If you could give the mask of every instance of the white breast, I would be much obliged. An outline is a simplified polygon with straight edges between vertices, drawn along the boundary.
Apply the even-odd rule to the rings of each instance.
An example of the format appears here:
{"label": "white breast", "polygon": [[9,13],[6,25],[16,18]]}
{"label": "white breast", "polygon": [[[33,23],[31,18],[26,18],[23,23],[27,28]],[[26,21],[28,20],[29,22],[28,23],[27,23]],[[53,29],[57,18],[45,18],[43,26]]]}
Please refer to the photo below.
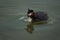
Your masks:
{"label": "white breast", "polygon": [[33,21],[32,20],[29,16],[28,21],[29,22]]}

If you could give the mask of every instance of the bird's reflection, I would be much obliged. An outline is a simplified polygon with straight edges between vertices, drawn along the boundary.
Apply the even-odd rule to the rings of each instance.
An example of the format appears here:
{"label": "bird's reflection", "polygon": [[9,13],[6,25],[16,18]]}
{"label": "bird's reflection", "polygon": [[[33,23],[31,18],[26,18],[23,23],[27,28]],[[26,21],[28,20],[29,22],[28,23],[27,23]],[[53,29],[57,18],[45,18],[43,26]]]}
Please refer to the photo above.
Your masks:
{"label": "bird's reflection", "polygon": [[30,24],[27,24],[27,29],[26,27],[27,32],[32,33],[34,29],[34,28],[32,23],[28,23]]}
{"label": "bird's reflection", "polygon": [[37,22],[31,22],[27,24],[27,29],[26,27],[27,32],[31,33],[35,30],[34,29],[33,25],[37,25],[46,24],[48,22],[46,21],[42,22],[44,21],[39,21]]}

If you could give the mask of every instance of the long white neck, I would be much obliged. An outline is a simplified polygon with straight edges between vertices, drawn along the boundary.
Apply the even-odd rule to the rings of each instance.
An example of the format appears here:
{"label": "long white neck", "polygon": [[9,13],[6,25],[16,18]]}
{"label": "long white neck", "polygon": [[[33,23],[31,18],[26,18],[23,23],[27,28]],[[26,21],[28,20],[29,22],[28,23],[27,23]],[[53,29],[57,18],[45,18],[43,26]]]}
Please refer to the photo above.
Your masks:
{"label": "long white neck", "polygon": [[33,19],[29,17],[28,20],[28,22],[31,22],[32,20]]}

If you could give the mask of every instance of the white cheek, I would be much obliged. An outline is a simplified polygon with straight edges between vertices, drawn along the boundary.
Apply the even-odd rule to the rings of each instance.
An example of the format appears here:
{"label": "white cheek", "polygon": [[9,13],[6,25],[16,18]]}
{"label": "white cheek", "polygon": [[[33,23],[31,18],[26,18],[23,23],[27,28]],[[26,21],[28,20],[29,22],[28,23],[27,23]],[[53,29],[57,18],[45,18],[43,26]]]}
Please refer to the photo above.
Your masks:
{"label": "white cheek", "polygon": [[30,16],[33,14],[31,13],[27,14]]}

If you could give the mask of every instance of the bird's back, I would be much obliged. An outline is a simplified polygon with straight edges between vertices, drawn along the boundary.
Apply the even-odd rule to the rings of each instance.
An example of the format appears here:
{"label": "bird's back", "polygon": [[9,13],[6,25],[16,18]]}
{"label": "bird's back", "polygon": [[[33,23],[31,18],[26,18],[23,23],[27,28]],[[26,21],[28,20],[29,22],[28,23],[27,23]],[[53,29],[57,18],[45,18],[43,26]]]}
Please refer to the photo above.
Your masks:
{"label": "bird's back", "polygon": [[37,11],[39,12],[35,12],[35,18],[32,19],[37,21],[41,20],[47,20],[48,18],[47,19],[47,14],[45,12]]}

